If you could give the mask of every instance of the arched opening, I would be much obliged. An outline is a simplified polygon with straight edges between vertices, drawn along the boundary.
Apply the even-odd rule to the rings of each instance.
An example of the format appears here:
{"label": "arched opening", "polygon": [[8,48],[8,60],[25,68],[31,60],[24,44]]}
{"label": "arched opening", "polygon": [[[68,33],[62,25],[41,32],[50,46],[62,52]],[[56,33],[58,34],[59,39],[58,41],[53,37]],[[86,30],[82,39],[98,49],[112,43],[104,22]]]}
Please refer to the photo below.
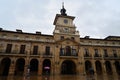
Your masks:
{"label": "arched opening", "polygon": [[101,62],[100,61],[96,61],[95,63],[97,76],[97,80],[103,80],[102,69]]}
{"label": "arched opening", "polygon": [[61,68],[61,74],[76,74],[76,66],[74,62],[70,60],[66,60],[62,63]]}
{"label": "arched opening", "polygon": [[85,61],[85,69],[87,76],[89,73],[90,68],[92,68],[92,65],[90,61]]}
{"label": "arched opening", "polygon": [[37,75],[38,71],[38,60],[36,59],[32,59],[30,62],[30,69],[31,75]]}
{"label": "arched opening", "polygon": [[115,61],[115,65],[117,74],[120,75],[120,65],[119,61]]}
{"label": "arched opening", "polygon": [[24,72],[24,70],[25,60],[22,58],[18,59],[16,62],[15,71],[14,75],[18,75],[22,76]]}
{"label": "arched opening", "polygon": [[9,58],[5,58],[3,59],[2,60],[0,66],[0,75],[3,76],[8,76],[9,72],[10,64],[11,64],[11,60]]}
{"label": "arched opening", "polygon": [[49,59],[45,59],[43,62],[42,73],[44,75],[49,75],[50,74],[51,66],[51,61]]}
{"label": "arched opening", "polygon": [[70,46],[66,46],[66,55],[69,56],[71,55],[71,47]]}
{"label": "arched opening", "polygon": [[100,75],[102,74],[102,67],[100,61],[96,61],[95,63],[96,67],[96,73]]}
{"label": "arched opening", "polygon": [[105,63],[107,74],[112,75],[112,70],[111,65],[109,61],[106,61]]}

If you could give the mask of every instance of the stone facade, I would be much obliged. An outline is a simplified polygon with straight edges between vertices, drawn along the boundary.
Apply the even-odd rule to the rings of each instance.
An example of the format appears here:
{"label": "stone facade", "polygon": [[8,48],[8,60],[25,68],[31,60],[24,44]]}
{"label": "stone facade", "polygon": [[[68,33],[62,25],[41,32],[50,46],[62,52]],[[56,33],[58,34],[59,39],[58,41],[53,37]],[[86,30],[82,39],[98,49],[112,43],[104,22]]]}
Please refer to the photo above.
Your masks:
{"label": "stone facade", "polygon": [[28,67],[29,64],[30,66],[30,71],[31,75],[46,75],[44,74],[56,75],[69,74],[82,75],[88,78],[91,74],[91,69],[94,73],[94,76],[95,80],[102,80],[100,79],[107,80],[120,80],[120,36],[109,36],[103,39],[99,39],[91,38],[87,36],[83,38],[80,37],[79,31],[76,31],[76,27],[73,22],[73,21],[75,17],[62,14],[56,14],[56,16],[54,22],[55,28],[53,32],[53,35],[47,35],[40,33],[42,32],[31,33],[27,33],[17,29],[16,31],[11,31],[5,30],[1,28],[0,31],[0,75],[5,76],[11,75],[16,76],[22,76],[26,74]]}

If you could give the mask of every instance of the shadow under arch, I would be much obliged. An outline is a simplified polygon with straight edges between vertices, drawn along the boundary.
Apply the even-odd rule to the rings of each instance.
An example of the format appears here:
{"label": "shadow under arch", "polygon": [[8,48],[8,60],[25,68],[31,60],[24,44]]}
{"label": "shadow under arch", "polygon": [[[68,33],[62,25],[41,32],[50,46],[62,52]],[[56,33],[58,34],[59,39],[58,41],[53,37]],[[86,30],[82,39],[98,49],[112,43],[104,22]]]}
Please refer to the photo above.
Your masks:
{"label": "shadow under arch", "polygon": [[42,69],[42,74],[45,75],[50,75],[51,71],[51,61],[48,59],[46,59],[44,60],[42,66],[43,64]]}
{"label": "shadow under arch", "polygon": [[95,63],[96,69],[96,73],[100,75],[102,74],[102,69],[101,62],[100,61],[96,61]]}
{"label": "shadow under arch", "polygon": [[18,59],[17,59],[15,67],[15,71],[14,75],[17,75],[22,76],[24,74],[24,70],[25,62],[24,58],[20,58]]}
{"label": "shadow under arch", "polygon": [[7,57],[5,58],[3,58],[0,65],[0,75],[3,76],[8,76],[9,72],[10,65],[11,63],[11,59]]}
{"label": "shadow under arch", "polygon": [[115,61],[114,65],[115,64],[116,71],[119,76],[120,74],[120,62],[119,61]]}
{"label": "shadow under arch", "polygon": [[86,61],[85,62],[85,70],[87,75],[89,75],[89,71],[91,67],[92,69],[92,63],[88,60]]}
{"label": "shadow under arch", "polygon": [[62,62],[61,67],[61,74],[76,74],[76,67],[75,63],[71,60],[66,60]]}
{"label": "shadow under arch", "polygon": [[36,59],[32,59],[30,62],[30,69],[31,75],[37,75],[38,73],[38,60]]}
{"label": "shadow under arch", "polygon": [[105,65],[106,69],[108,75],[112,75],[113,74],[111,65],[110,61],[105,61]]}

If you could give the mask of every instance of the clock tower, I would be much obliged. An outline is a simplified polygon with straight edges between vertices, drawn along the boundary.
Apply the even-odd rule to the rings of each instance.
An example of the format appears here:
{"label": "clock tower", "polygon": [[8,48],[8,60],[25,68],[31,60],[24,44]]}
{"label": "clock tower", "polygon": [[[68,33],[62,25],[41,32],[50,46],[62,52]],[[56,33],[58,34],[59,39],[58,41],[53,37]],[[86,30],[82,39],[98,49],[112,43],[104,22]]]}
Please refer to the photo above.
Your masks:
{"label": "clock tower", "polygon": [[73,16],[68,16],[66,12],[66,8],[65,10],[64,5],[62,5],[62,9],[60,11],[61,14],[56,14],[56,16],[53,25],[54,23],[55,27],[54,32],[53,31],[55,41],[66,39],[76,40],[74,41],[79,42],[80,38],[79,40],[80,34],[79,36],[79,31],[76,31],[76,27],[73,22],[73,20],[76,18]]}

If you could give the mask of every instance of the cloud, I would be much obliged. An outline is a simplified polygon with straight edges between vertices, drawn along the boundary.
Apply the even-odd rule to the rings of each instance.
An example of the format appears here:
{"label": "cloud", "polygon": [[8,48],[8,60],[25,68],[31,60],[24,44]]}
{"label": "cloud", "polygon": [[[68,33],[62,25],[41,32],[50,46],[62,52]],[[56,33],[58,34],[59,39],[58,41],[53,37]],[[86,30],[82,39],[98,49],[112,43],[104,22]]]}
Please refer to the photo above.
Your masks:
{"label": "cloud", "polygon": [[[8,0],[4,0],[0,1],[0,26],[6,29],[14,30],[19,28],[23,30],[23,31],[30,32],[40,31],[43,33],[48,34],[52,34],[54,27],[53,22],[56,14],[60,13],[60,11],[62,4],[63,0],[28,0],[13,0],[9,1]],[[67,11],[67,14],[71,16],[75,16],[76,17],[74,21],[75,25],[76,23],[77,28],[80,32],[81,37],[83,37],[87,35],[94,37],[104,38],[105,37],[109,35],[116,35],[120,36],[120,31],[119,33],[120,25],[120,4],[119,6],[120,1],[118,0],[64,0],[65,7]]]}

